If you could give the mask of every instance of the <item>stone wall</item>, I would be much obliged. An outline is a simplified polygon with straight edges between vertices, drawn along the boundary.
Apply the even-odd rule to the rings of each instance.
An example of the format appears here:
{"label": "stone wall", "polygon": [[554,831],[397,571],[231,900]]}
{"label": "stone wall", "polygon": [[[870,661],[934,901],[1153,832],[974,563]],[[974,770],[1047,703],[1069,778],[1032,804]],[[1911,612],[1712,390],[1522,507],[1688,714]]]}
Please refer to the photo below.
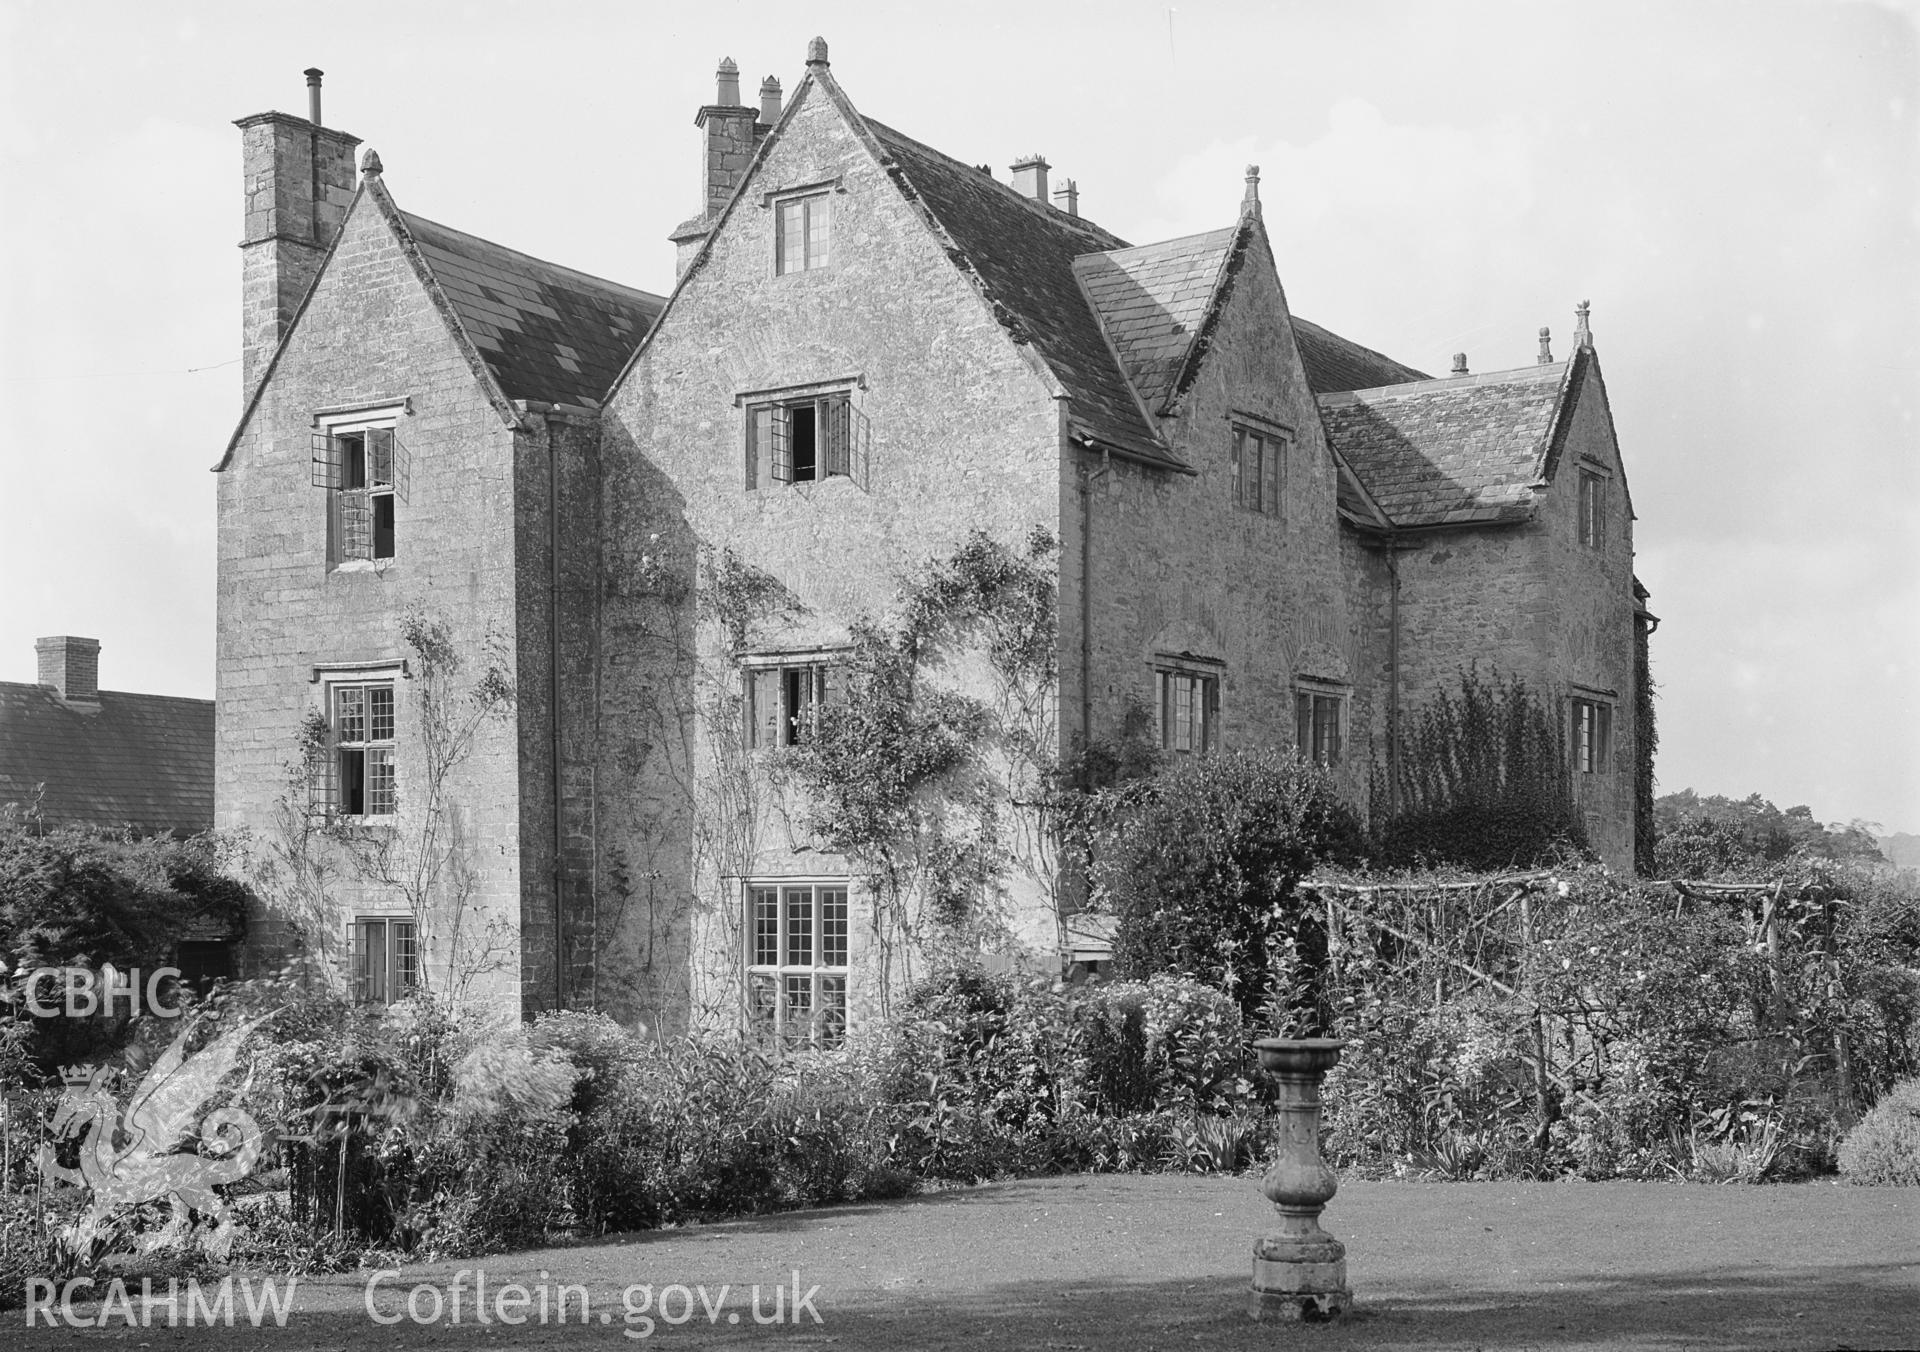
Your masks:
{"label": "stone wall", "polygon": [[[738,740],[739,672],[718,629],[692,634],[673,598],[690,596],[728,553],[780,580],[801,608],[789,622],[756,624],[746,646],[760,651],[826,649],[846,644],[851,621],[884,615],[915,566],[950,553],[975,527],[1017,547],[1035,525],[1059,531],[1060,428],[1052,394],[818,85],[806,85],[747,196],[719,226],[706,257],[682,282],[661,325],[609,403],[605,435],[606,607],[601,665],[602,801],[622,801],[601,816],[602,871],[626,867],[630,877],[622,951],[608,963],[633,976],[642,1016],[671,1025],[689,1018],[727,1022],[739,1018],[745,878],[847,878],[849,862],[814,848]],[[847,390],[868,434],[865,483],[848,479],[746,488],[745,395],[810,385]],[[831,180],[832,252],[827,268],[774,277],[774,219],[761,194]],[[903,980],[907,955],[877,951],[870,896],[854,890],[854,1017],[879,996],[882,966]],[[1012,884],[1004,902],[1020,939],[1052,948],[1052,912],[1034,888]],[[945,677],[987,695],[968,675]]]}
{"label": "stone wall", "polygon": [[[304,798],[304,786],[288,783],[303,718],[325,702],[313,669],[336,663],[397,663],[409,656],[400,636],[400,619],[412,609],[447,623],[468,665],[460,680],[474,680],[489,633],[512,650],[519,622],[515,614],[514,434],[487,398],[372,197],[360,197],[336,253],[245,424],[219,480],[216,822],[264,836],[277,831],[278,803]],[[317,412],[405,399],[395,430],[406,468],[404,494],[396,504],[396,556],[389,562],[335,565],[328,556],[328,491],[311,483],[311,438]],[[521,861],[506,843],[520,830],[515,726],[509,721],[485,725],[448,791],[479,918],[518,918]],[[288,927],[307,920],[284,913],[260,918],[258,961],[300,945],[338,961],[347,920],[357,912],[404,913],[405,902],[340,868],[332,885],[333,911],[305,936]],[[418,839],[421,775],[419,712],[403,678],[396,683],[399,840]],[[481,982],[490,1000],[516,1008],[517,937],[508,928],[507,969]]]}
{"label": "stone wall", "polygon": [[[1131,710],[1151,729],[1155,659],[1184,653],[1221,662],[1221,748],[1295,747],[1294,680],[1305,674],[1352,688],[1351,702],[1361,706],[1372,692],[1356,680],[1361,648],[1349,624],[1335,501],[1336,471],[1294,341],[1287,305],[1263,236],[1255,236],[1233,270],[1232,289],[1198,378],[1161,430],[1196,475],[1178,475],[1085,455],[1079,474],[1063,477],[1063,613],[1078,621],[1082,483],[1091,484],[1090,533],[1093,735],[1110,739],[1120,734]],[[1235,506],[1232,435],[1236,416],[1249,426],[1284,430],[1290,435],[1282,512],[1275,516]],[[1364,764],[1349,756],[1339,774],[1349,794],[1365,790]],[[1078,699],[1077,652],[1063,675],[1063,703]],[[1364,725],[1361,709],[1349,708],[1350,726]]]}

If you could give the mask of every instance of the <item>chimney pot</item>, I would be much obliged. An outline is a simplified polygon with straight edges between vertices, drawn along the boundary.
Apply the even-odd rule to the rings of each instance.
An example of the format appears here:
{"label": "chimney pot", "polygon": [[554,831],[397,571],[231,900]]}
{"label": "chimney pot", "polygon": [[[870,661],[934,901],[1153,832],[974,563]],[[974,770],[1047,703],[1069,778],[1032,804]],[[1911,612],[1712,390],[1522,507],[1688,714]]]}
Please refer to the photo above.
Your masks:
{"label": "chimney pot", "polygon": [[1043,204],[1048,202],[1048,173],[1050,166],[1040,154],[1033,154],[1015,162],[1011,167],[1013,176],[1012,185],[1017,192]]}
{"label": "chimney pot", "polygon": [[716,71],[717,91],[715,102],[717,106],[728,107],[740,106],[738,67],[730,57],[722,58]]}
{"label": "chimney pot", "polygon": [[315,127],[323,125],[322,118],[321,86],[324,72],[318,68],[308,68],[303,72],[306,77],[309,96],[309,119]]}
{"label": "chimney pot", "polygon": [[1542,326],[1538,332],[1539,341],[1538,364],[1551,364],[1553,360],[1550,343],[1550,327]]}
{"label": "chimney pot", "polygon": [[1060,188],[1054,190],[1052,196],[1070,216],[1079,217],[1079,196],[1076,179],[1067,179]]}
{"label": "chimney pot", "polygon": [[98,702],[98,657],[100,646],[99,640],[75,636],[50,636],[37,639],[38,684],[55,688],[61,699],[71,702]]}
{"label": "chimney pot", "polygon": [[810,40],[807,48],[806,63],[809,67],[818,66],[825,68],[829,66],[828,53],[828,46],[824,37],[817,36]]}
{"label": "chimney pot", "polygon": [[782,99],[782,88],[779,80],[771,75],[764,79],[760,89],[760,121],[770,126],[777,122],[781,113]]}
{"label": "chimney pot", "polygon": [[1466,352],[1453,354],[1451,376],[1458,377],[1469,375]]}

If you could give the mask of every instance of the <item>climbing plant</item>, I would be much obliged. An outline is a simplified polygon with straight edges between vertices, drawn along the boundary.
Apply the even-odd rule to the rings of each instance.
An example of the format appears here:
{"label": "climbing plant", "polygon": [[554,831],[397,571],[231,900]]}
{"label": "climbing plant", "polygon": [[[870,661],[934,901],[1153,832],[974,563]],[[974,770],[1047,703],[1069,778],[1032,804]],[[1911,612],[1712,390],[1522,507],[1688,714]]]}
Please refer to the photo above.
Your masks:
{"label": "climbing plant", "polygon": [[1519,677],[1481,676],[1476,668],[1460,671],[1457,690],[1442,690],[1407,719],[1394,768],[1375,767],[1373,796],[1377,818],[1373,853],[1387,864],[1446,863],[1488,870],[1527,865],[1549,859],[1565,849],[1585,850],[1588,841],[1572,795],[1567,747],[1558,720],[1543,701]]}
{"label": "climbing plant", "polygon": [[[1057,633],[1056,540],[1037,527],[1017,549],[976,530],[950,556],[927,563],[904,583],[889,617],[855,622],[843,680],[846,697],[823,708],[811,735],[775,759],[777,780],[799,793],[798,822],[825,850],[848,857],[874,898],[873,937],[881,952],[883,1006],[893,978],[911,979],[915,951],[992,943],[998,919],[992,904],[1009,872],[1018,870],[1050,887],[1054,872],[1047,796],[1059,761],[1053,742]],[[983,666],[988,680],[968,681],[963,674]]]}

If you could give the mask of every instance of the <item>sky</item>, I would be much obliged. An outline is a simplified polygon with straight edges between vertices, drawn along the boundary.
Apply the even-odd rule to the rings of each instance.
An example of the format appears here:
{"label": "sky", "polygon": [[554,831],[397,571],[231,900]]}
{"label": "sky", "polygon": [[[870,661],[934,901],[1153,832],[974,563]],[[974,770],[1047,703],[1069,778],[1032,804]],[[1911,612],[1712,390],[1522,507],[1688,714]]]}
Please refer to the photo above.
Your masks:
{"label": "sky", "polygon": [[1264,212],[1291,307],[1304,317],[1435,374],[1463,349],[1476,372],[1531,364],[1543,324],[1566,356],[1577,302],[1588,300],[1635,511],[1636,572],[1652,592],[1660,786],[1810,805],[1816,817],[1920,832],[1920,216],[1920,44],[1914,8],[1866,3],[1283,2],[971,0],[966,6],[709,3],[172,4],[0,0],[0,381],[10,406],[0,452],[0,680],[34,680],[34,638],[63,632],[99,638],[103,687],[211,697],[214,642],[214,464],[239,416],[240,116],[274,109],[305,115],[304,67],[326,71],[324,120],[378,149],[401,207],[531,254],[662,293],[672,286],[671,229],[699,206],[698,106],[711,100],[717,59],[733,56],[749,98],[767,73],[796,86],[811,36],[827,37],[835,76],[862,110],[967,162],[1006,168],[1031,151],[1080,184],[1082,212],[1136,244],[1231,223],[1248,163],[1261,165]]}

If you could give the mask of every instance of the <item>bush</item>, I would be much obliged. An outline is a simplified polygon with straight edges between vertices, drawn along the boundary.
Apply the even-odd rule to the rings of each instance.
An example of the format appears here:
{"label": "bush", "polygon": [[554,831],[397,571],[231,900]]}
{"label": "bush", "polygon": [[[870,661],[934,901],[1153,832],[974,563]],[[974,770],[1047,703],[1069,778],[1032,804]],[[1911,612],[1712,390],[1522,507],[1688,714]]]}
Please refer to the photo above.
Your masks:
{"label": "bush", "polygon": [[1838,1150],[1840,1171],[1853,1183],[1872,1186],[1920,1186],[1920,1078],[1901,1081],[1846,1134]]}
{"label": "bush", "polygon": [[1095,806],[1094,880],[1098,894],[1118,918],[1114,957],[1122,975],[1138,979],[1162,971],[1179,972],[1234,998],[1247,1025],[1263,1026],[1263,1011],[1292,971],[1316,967],[1325,938],[1301,911],[1293,884],[1322,862],[1351,860],[1359,851],[1359,825],[1326,772],[1287,752],[1267,751],[1194,758],[1103,792]]}

